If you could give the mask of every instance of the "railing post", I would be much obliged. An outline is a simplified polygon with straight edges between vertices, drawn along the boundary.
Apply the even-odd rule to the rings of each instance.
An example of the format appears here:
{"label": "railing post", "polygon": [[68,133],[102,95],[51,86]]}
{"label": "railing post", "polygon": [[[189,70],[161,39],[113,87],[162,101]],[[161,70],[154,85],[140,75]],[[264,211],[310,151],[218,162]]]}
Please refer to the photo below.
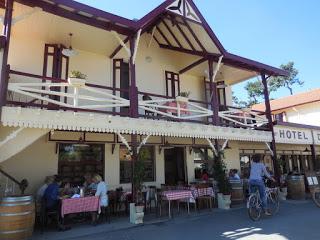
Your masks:
{"label": "railing post", "polygon": [[3,23],[3,33],[2,33],[6,38],[5,45],[3,50],[2,65],[1,69],[0,90],[0,118],[1,116],[1,112],[2,108],[6,103],[7,90],[8,80],[8,70],[7,65],[8,59],[9,47],[11,32],[12,17],[13,7],[13,0],[6,0],[6,2],[5,6],[6,6],[4,18]]}
{"label": "railing post", "polygon": [[211,107],[213,112],[212,123],[215,125],[220,125],[219,112],[219,105],[217,91],[217,86],[213,78],[213,59],[211,58],[208,59],[209,71],[210,89],[210,99]]}
{"label": "railing post", "polygon": [[268,120],[268,127],[272,134],[272,137],[271,148],[273,152],[273,156],[272,157],[275,173],[276,180],[280,183],[280,175],[281,175],[279,163],[278,164],[277,158],[276,145],[275,140],[274,127],[272,119],[270,102],[269,97],[269,93],[268,88],[266,75],[263,73],[261,73],[261,77],[263,86],[264,96],[265,102],[266,116]]}

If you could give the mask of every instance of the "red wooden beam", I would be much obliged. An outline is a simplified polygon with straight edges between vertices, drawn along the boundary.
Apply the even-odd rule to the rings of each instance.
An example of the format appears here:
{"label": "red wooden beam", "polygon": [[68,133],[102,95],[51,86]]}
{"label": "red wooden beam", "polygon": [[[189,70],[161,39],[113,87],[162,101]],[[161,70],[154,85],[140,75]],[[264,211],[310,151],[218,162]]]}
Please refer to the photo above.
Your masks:
{"label": "red wooden beam", "polygon": [[183,19],[184,22],[186,26],[192,35],[195,40],[202,50],[202,51],[207,52],[206,50],[199,39],[196,35],[191,27],[185,19]]}
{"label": "red wooden beam", "polygon": [[181,49],[182,47],[182,45],[181,44],[175,35],[172,31],[171,29],[165,21],[163,18],[162,22],[165,26],[176,42],[179,46]]}
{"label": "red wooden beam", "polygon": [[186,67],[179,71],[179,74],[182,74],[188,71],[202,63],[208,60],[206,59],[208,58],[204,57],[196,61]]}
{"label": "red wooden beam", "polygon": [[159,27],[160,26],[156,26],[157,31],[159,32],[162,37],[166,42],[169,46],[172,46],[171,42],[169,40],[162,31]]}
{"label": "red wooden beam", "polygon": [[[115,57],[118,52],[122,49],[122,45],[120,43],[118,46],[112,53],[109,57],[111,59]],[[128,42],[130,38],[128,37],[124,39],[123,42],[126,43]]]}
{"label": "red wooden beam", "polygon": [[189,45],[191,49],[195,51],[196,50],[191,42],[185,33],[180,26],[179,23],[176,23],[176,27],[177,27],[179,31],[185,39]]}

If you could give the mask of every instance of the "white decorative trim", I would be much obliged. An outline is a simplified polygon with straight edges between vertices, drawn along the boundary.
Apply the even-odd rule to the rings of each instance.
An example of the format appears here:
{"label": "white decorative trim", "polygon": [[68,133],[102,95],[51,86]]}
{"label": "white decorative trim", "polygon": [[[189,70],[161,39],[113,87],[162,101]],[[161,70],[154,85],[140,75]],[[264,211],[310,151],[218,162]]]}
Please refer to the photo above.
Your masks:
{"label": "white decorative trim", "polygon": [[124,42],[120,37],[117,32],[113,31],[110,32],[115,36],[115,37],[118,41],[120,45],[124,48],[127,53],[130,58],[131,56],[131,52],[129,48],[128,48]]}
{"label": "white decorative trim", "polygon": [[132,150],[129,144],[123,135],[121,135],[118,131],[117,134],[121,141],[127,148],[131,155],[132,155]]}
{"label": "white decorative trim", "polygon": [[272,137],[271,132],[237,128],[223,127],[193,123],[173,122],[163,120],[137,119],[114,116],[111,119],[109,115],[101,114],[95,114],[83,112],[63,111],[59,111],[39,109],[14,107],[2,107],[1,123],[5,126],[23,127],[30,128],[35,128],[65,130],[82,131],[101,132],[127,134],[131,134],[159,136],[194,138],[222,139],[257,142],[272,142]]}
{"label": "white decorative trim", "polygon": [[268,142],[265,142],[265,143],[271,154],[271,156],[274,156],[274,152],[271,148],[271,147]]}
{"label": "white decorative trim", "polygon": [[0,148],[5,144],[11,140],[17,137],[17,136],[24,128],[25,127],[20,127],[20,128],[10,133],[4,140],[0,142]]}
{"label": "white decorative trim", "polygon": [[228,139],[226,139],[221,148],[222,151],[225,149],[228,143]]}
{"label": "white decorative trim", "polygon": [[137,53],[140,40],[141,33],[142,29],[139,29],[137,35],[135,43],[135,44],[132,60],[133,60],[133,64],[135,64],[136,56]]}
{"label": "white decorative trim", "polygon": [[138,147],[137,149],[137,153],[139,153],[142,146],[146,144],[147,141],[151,135],[147,135],[142,141]]}
{"label": "white decorative trim", "polygon": [[212,149],[216,157],[217,155],[218,157],[218,152],[214,145],[209,138],[206,138],[207,141],[209,145]]}

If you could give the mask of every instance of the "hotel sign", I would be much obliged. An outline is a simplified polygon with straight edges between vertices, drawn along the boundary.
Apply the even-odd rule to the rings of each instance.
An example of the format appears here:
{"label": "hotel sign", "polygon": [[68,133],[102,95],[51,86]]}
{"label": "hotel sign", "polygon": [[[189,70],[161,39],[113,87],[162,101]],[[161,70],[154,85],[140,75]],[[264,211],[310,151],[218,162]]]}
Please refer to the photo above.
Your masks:
{"label": "hotel sign", "polygon": [[313,135],[311,130],[307,129],[296,128],[280,126],[275,126],[274,130],[275,134],[275,139],[276,143],[280,143],[297,144],[313,144]]}
{"label": "hotel sign", "polygon": [[316,145],[320,145],[320,130],[312,130],[313,132],[313,136],[315,146]]}

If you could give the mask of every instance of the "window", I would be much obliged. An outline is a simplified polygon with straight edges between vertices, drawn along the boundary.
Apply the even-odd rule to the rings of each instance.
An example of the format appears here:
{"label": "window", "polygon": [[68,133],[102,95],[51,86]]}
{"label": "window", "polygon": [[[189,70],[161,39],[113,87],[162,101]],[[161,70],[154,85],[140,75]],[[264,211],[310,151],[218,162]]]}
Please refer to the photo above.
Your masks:
{"label": "window", "polygon": [[[120,183],[131,183],[132,166],[131,157],[127,150],[126,146],[120,146],[120,155],[119,153],[120,159]],[[151,182],[155,181],[155,154],[154,147],[152,146],[145,146],[141,148],[149,152],[149,158],[144,161],[144,166],[145,176],[144,181],[147,182]]]}
{"label": "window", "polygon": [[166,96],[175,98],[176,96],[180,94],[180,83],[179,74],[173,72],[167,71],[165,72],[166,84]]}
{"label": "window", "polygon": [[212,150],[207,148],[193,148],[194,155],[195,175],[195,179],[201,179],[202,171],[205,170],[206,170],[209,176],[209,177],[213,177],[213,173],[214,157]]}
{"label": "window", "polygon": [[82,184],[83,180],[83,176],[87,173],[96,173],[104,177],[104,145],[94,144],[67,144],[63,143],[59,145],[59,151],[58,174],[63,178],[63,182],[69,182],[74,186]]}

